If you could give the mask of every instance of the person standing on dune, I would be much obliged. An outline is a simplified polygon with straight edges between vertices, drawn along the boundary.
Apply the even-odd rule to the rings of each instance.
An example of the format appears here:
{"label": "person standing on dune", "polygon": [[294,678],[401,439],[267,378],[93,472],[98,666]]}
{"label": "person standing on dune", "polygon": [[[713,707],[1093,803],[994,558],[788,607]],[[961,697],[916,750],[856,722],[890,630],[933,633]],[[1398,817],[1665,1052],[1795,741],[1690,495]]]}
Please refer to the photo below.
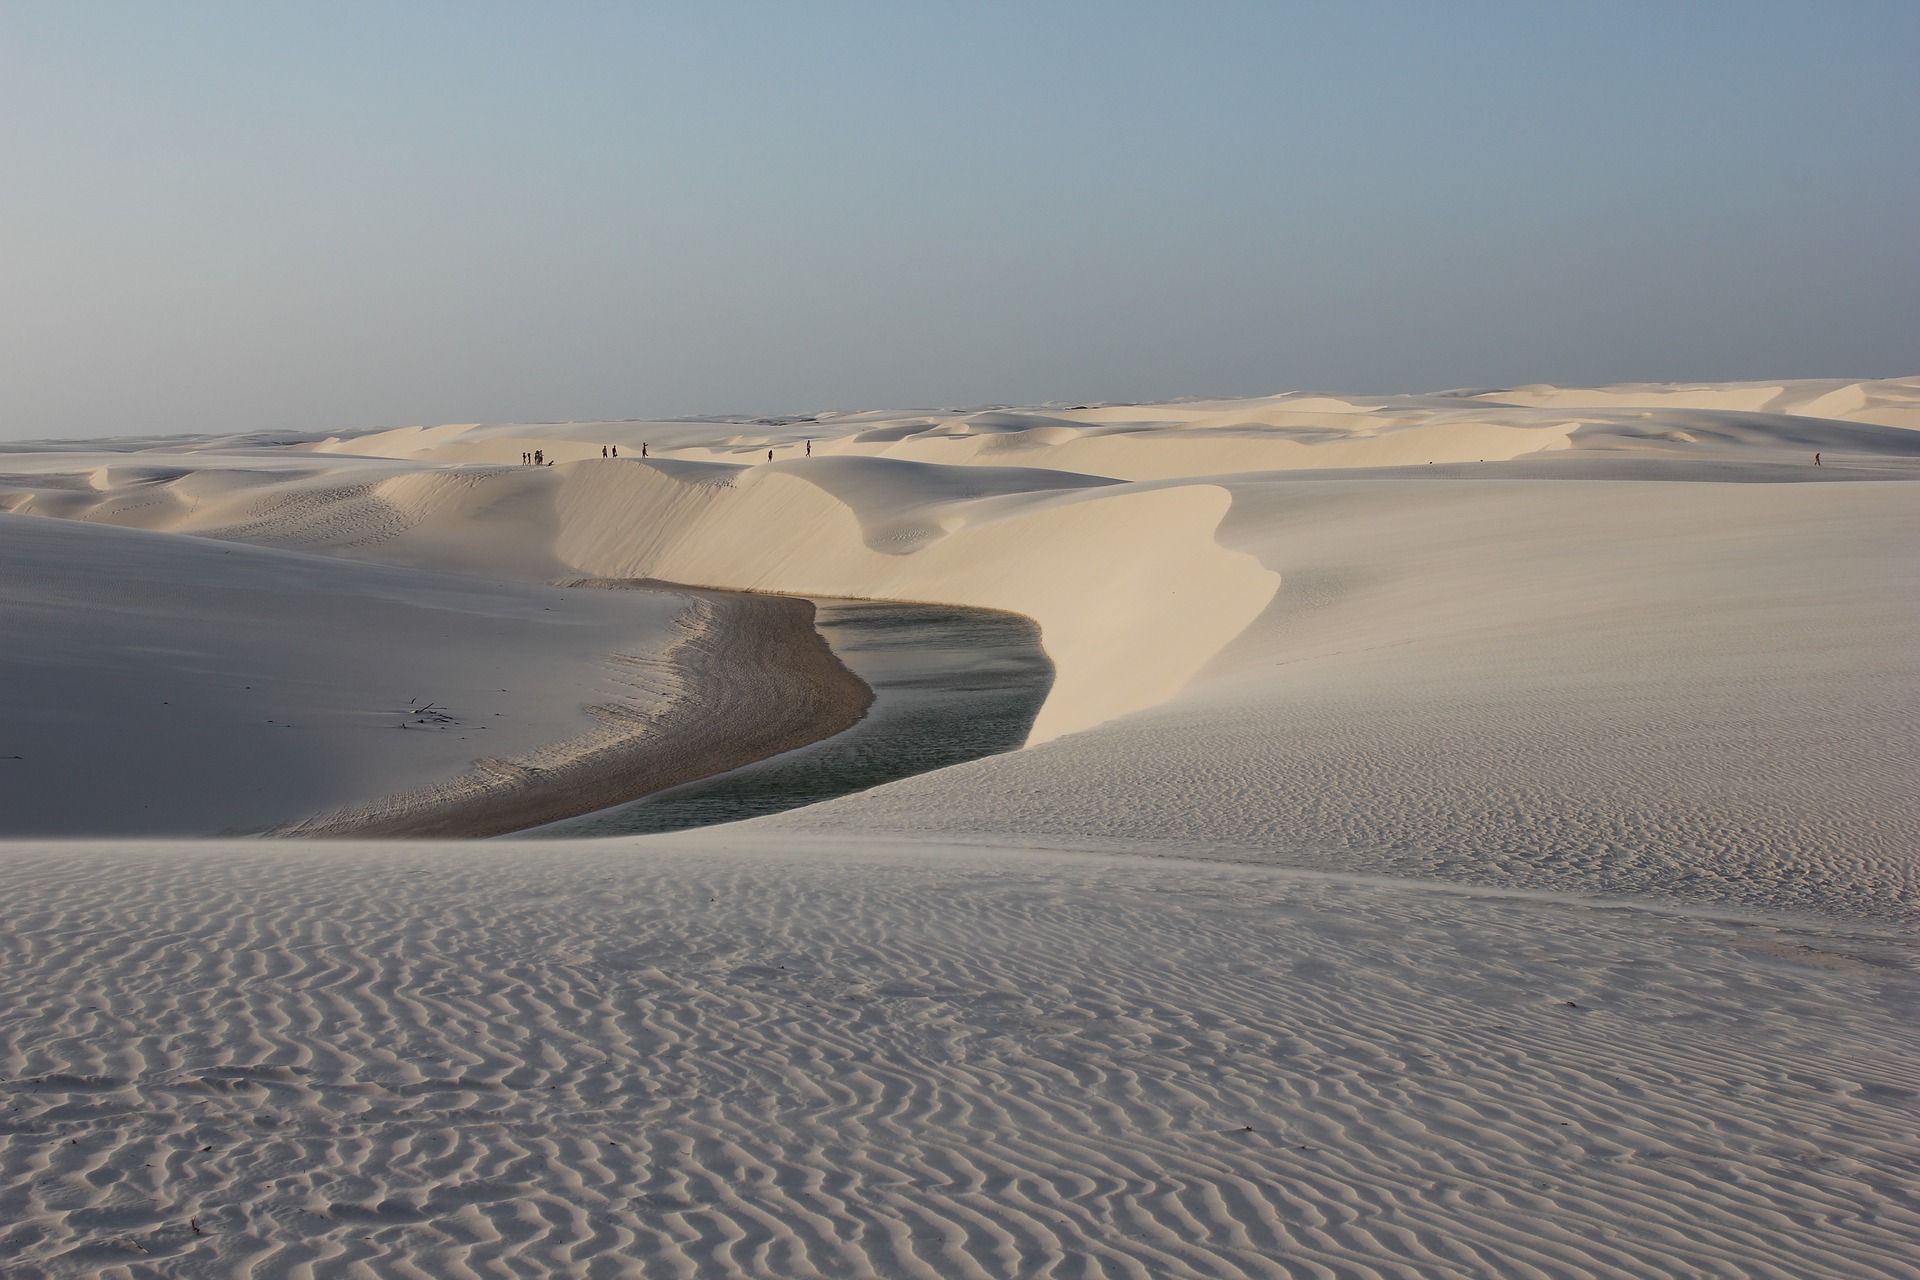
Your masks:
{"label": "person standing on dune", "polygon": [[1816,467],[1822,466],[1820,453],[1816,452],[1814,456],[1814,460]]}

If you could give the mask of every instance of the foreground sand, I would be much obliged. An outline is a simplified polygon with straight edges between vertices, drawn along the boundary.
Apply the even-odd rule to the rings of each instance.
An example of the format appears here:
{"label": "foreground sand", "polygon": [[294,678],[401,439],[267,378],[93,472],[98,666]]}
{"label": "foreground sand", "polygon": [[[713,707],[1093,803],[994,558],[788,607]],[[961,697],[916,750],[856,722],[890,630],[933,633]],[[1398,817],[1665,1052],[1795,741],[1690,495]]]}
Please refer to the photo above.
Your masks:
{"label": "foreground sand", "polygon": [[700,834],[647,845],[337,846],[13,846],[2,855],[0,1246],[8,1275],[1397,1276],[1911,1276],[1920,1034],[1910,940],[1862,928],[1761,922],[1218,865]]}

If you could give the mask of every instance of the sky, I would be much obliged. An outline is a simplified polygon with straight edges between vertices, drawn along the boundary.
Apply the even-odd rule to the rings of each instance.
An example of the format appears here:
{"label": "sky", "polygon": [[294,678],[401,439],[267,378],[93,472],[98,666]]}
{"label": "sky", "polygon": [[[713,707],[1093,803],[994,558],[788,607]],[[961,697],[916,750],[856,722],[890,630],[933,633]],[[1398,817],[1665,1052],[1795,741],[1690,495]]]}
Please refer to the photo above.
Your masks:
{"label": "sky", "polygon": [[1289,390],[1379,393],[1528,384],[1920,375],[1920,3],[1538,2],[817,3],[413,3],[0,2],[0,438],[345,429],[456,421],[542,421],[1266,394]]}

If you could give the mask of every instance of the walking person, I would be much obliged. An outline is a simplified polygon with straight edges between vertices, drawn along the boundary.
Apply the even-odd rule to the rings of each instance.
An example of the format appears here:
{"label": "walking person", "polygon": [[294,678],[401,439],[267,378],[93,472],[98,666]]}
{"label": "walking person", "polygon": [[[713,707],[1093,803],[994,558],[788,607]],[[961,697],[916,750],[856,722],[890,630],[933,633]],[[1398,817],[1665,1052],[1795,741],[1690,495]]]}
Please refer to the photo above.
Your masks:
{"label": "walking person", "polygon": [[1814,456],[1814,460],[1816,467],[1822,466],[1820,453],[1816,452]]}

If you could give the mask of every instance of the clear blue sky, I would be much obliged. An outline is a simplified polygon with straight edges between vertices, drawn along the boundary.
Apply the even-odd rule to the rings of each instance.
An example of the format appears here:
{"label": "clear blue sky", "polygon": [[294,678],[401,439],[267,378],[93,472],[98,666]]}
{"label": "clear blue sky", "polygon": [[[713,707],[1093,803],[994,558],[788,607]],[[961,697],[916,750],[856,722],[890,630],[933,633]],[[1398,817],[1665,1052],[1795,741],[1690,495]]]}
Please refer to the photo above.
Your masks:
{"label": "clear blue sky", "polygon": [[443,421],[590,418],[1334,390],[1385,392],[1524,382],[1901,375],[1920,371],[1920,2],[1654,3],[931,3],[154,3],[0,2],[0,437],[333,428]]}

